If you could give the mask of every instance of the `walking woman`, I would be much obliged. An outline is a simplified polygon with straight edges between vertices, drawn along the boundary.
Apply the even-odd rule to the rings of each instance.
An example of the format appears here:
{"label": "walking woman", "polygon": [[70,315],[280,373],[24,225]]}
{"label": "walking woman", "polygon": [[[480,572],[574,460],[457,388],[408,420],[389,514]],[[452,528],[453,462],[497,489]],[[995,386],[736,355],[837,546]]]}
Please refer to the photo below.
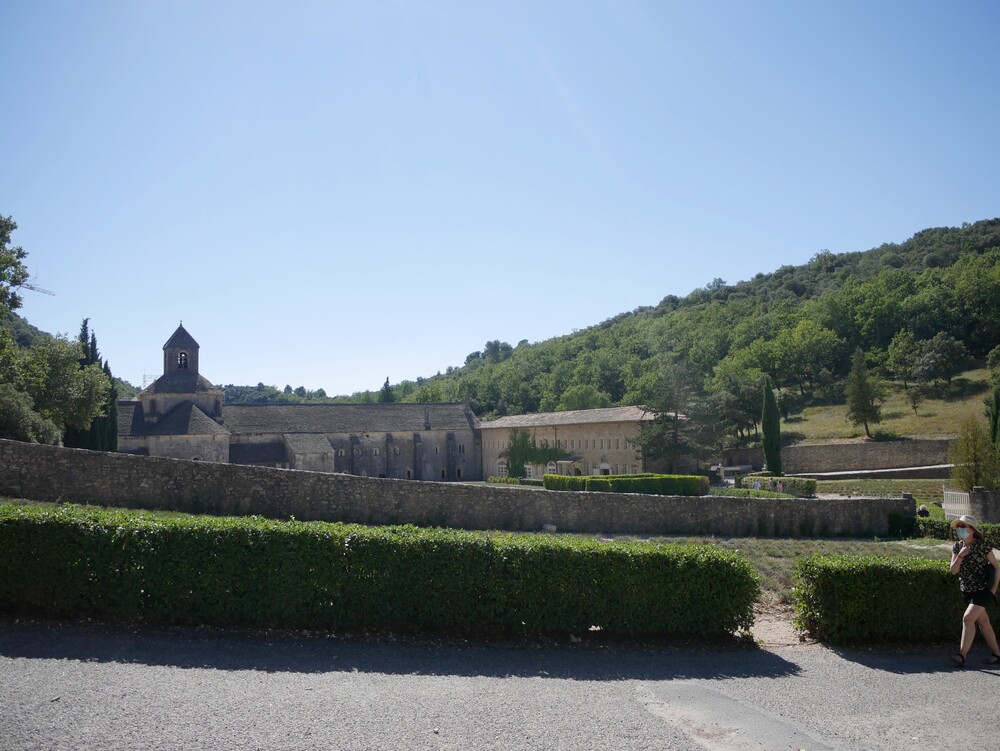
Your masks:
{"label": "walking woman", "polygon": [[1000,570],[995,553],[976,526],[976,520],[970,516],[964,515],[952,521],[951,526],[960,540],[953,545],[950,572],[959,576],[961,592],[967,606],[963,618],[960,652],[952,656],[951,660],[956,667],[963,667],[974,640],[977,624],[992,654],[982,662],[993,665],[1000,664],[1000,648],[986,609],[987,604],[995,598],[1000,584]]}

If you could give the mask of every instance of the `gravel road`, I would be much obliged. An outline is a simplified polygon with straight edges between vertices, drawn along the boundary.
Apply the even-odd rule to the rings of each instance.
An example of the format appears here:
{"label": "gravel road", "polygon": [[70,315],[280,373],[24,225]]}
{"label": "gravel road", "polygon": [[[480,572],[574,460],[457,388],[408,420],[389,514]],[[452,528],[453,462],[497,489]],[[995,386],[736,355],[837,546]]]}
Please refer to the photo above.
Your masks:
{"label": "gravel road", "polygon": [[1000,748],[1000,670],[982,668],[978,661],[987,653],[977,646],[971,668],[958,672],[947,665],[947,647],[900,650],[834,650],[814,644],[749,647],[634,646],[583,644],[480,644],[453,640],[337,638],[320,634],[252,633],[202,629],[160,629],[0,618],[0,750],[165,749],[358,749],[680,749],[803,749],[926,750],[962,747]]}

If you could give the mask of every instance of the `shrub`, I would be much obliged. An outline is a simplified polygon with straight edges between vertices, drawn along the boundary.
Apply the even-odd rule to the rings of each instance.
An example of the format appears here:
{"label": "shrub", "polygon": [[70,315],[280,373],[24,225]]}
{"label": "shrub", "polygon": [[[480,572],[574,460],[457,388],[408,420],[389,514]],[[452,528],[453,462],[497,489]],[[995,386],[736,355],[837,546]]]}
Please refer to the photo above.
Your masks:
{"label": "shrub", "polygon": [[[947,563],[916,558],[891,558],[875,556],[813,556],[799,560],[794,571],[795,625],[820,640],[838,644],[884,641],[937,641],[957,638],[965,606],[960,593],[957,578],[949,573]],[[994,615],[994,623],[1000,628],[1000,620]]]}
{"label": "shrub", "polygon": [[503,535],[410,527],[374,527],[316,522],[279,522],[260,518],[158,517],[128,511],[0,505],[0,611],[174,623],[338,629],[362,628],[487,634],[585,631],[593,625],[612,635],[723,635],[750,628],[760,584],[749,562],[738,554],[707,546],[661,546],[532,535]]}

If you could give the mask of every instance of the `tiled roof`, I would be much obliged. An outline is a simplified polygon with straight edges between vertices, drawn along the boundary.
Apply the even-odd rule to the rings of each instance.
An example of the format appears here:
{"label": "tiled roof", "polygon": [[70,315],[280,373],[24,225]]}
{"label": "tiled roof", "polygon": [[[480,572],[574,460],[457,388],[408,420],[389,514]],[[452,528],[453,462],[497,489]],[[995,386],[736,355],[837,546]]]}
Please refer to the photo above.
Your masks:
{"label": "tiled roof", "polygon": [[637,422],[650,421],[654,419],[654,414],[641,407],[627,406],[596,409],[530,414],[504,417],[493,420],[481,422],[480,427],[484,429],[504,429],[542,427],[604,423]]}
{"label": "tiled roof", "polygon": [[230,443],[229,463],[273,466],[277,464],[284,464],[289,461],[285,445],[279,442],[271,442],[260,444]]}
{"label": "tiled roof", "polygon": [[163,349],[172,348],[185,348],[190,349],[195,348],[199,348],[198,344],[182,325],[180,325],[163,346]]}
{"label": "tiled roof", "polygon": [[193,371],[178,370],[164,375],[160,377],[141,392],[140,396],[155,394],[184,394],[211,391],[222,391],[202,376]]}
{"label": "tiled roof", "polygon": [[277,434],[308,433],[420,432],[426,430],[468,430],[476,427],[475,417],[461,402],[453,403],[412,404],[401,403],[379,404],[315,404],[269,405],[232,404],[223,406],[224,424],[232,434],[272,433]]}
{"label": "tiled roof", "polygon": [[283,437],[287,447],[296,455],[311,454],[333,453],[333,448],[328,439],[322,434],[309,433],[285,434]]}
{"label": "tiled roof", "polygon": [[179,405],[155,423],[147,424],[144,419],[144,414],[141,402],[133,401],[118,401],[119,435],[131,436],[172,435],[195,435],[228,434],[228,430],[213,420],[191,402],[186,402]]}

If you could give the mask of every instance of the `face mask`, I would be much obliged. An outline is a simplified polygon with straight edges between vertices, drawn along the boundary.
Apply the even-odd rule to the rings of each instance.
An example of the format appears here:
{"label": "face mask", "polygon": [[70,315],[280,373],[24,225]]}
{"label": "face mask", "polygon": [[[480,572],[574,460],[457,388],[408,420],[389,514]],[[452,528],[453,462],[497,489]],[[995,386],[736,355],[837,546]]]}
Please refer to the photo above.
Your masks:
{"label": "face mask", "polygon": [[959,538],[965,540],[969,535],[969,528],[961,528],[957,529],[956,533]]}

